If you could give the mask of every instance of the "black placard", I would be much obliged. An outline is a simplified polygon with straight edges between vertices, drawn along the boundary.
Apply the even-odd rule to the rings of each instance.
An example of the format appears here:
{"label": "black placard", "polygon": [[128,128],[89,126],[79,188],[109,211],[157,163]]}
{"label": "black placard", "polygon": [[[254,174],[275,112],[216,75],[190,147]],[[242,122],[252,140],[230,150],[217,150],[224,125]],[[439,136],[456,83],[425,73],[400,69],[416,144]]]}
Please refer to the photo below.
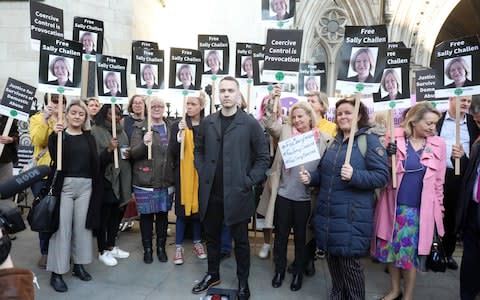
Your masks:
{"label": "black placard", "polygon": [[255,86],[264,85],[268,85],[269,83],[263,80],[264,57],[265,55],[265,45],[257,44],[251,44],[252,46],[253,71],[253,83]]}
{"label": "black placard", "polygon": [[44,35],[41,41],[39,67],[39,83],[38,87],[39,91],[50,93],[57,93],[74,96],[80,96],[81,92],[80,86],[81,82],[81,71],[82,67],[81,62],[82,48],[82,44],[74,41],[52,38]]}
{"label": "black placard", "polygon": [[32,104],[35,96],[36,88],[12,78],[8,78],[0,105],[0,114],[17,119],[23,121],[28,121],[28,119]]}
{"label": "black placard", "polygon": [[[387,59],[386,62],[386,66],[383,72],[379,93],[374,93],[373,98],[375,103],[380,103],[381,101],[384,107],[376,106],[375,109],[402,108],[410,107],[410,101],[396,101],[410,98],[409,70],[411,49],[407,48],[389,48],[386,54]],[[389,102],[395,99],[395,104]]]}
{"label": "black placard", "polygon": [[138,94],[147,95],[153,95],[158,93],[158,90],[164,88],[164,51],[162,50],[139,48],[135,47],[134,52],[134,64],[136,69],[140,70],[138,76],[136,76],[136,85]]}
{"label": "black placard", "polygon": [[204,66],[203,65],[204,74],[228,74],[229,70],[229,45],[228,36],[224,35],[198,35],[198,48],[201,52],[203,56]]}
{"label": "black placard", "polygon": [[480,43],[477,35],[445,41],[435,46],[433,67],[436,72],[436,81],[435,94],[436,98],[455,96],[480,94]]}
{"label": "black placard", "polygon": [[386,64],[386,53],[388,39],[386,25],[379,25],[377,26],[346,26],[344,43],[342,46],[340,56],[341,60],[339,66],[338,78],[336,88],[344,94],[350,94],[358,92],[365,94],[370,94],[378,91],[383,72]]}
{"label": "black placard", "polygon": [[197,50],[181,48],[171,48],[170,55],[169,88],[188,90],[200,90],[201,86],[201,75],[203,72],[203,60],[202,53]]}
{"label": "black placard", "polygon": [[64,36],[63,14],[63,10],[58,8],[47,5],[37,1],[31,0],[30,3],[30,12],[31,34],[31,39],[37,40],[41,40],[43,35],[50,36],[56,38],[63,38]]}
{"label": "black placard", "polygon": [[267,41],[265,46],[264,67],[263,76],[265,81],[274,82],[288,82],[297,84],[299,67],[301,54],[301,49],[303,37],[303,30],[289,30],[269,29],[267,33]]}
{"label": "black placard", "polygon": [[103,55],[97,54],[97,77],[99,101],[103,103],[125,104],[128,103],[126,74],[127,68],[127,59],[123,58]]}
{"label": "black placard", "polygon": [[132,46],[131,69],[131,74],[137,74],[139,70],[136,69],[134,63],[134,51],[136,47],[140,48],[149,49],[157,49],[158,51],[158,44],[155,42],[147,41],[137,40],[132,42]]}
{"label": "black placard", "polygon": [[417,102],[424,101],[430,101],[435,100],[435,91],[436,77],[435,70],[429,69],[425,70],[419,70],[415,72],[415,77],[416,99]]}
{"label": "black placard", "polygon": [[103,54],[104,25],[102,21],[84,17],[75,17],[73,25],[73,39],[82,43],[83,53],[89,55],[84,55],[84,59],[87,60],[95,59],[97,54]]}
{"label": "black placard", "polygon": [[29,164],[29,162],[33,159],[34,147],[34,146],[19,145],[17,149],[17,153],[18,161],[14,164],[14,168],[18,168],[21,169]]}
{"label": "black placard", "polygon": [[326,78],[326,74],[325,63],[321,62],[309,64],[305,63],[301,63],[299,66],[299,95],[303,96],[309,93],[314,92],[326,92],[326,84],[327,86]]}
{"label": "black placard", "polygon": [[244,78],[253,79],[253,63],[252,52],[253,44],[249,43],[236,43],[236,55],[235,78]]}

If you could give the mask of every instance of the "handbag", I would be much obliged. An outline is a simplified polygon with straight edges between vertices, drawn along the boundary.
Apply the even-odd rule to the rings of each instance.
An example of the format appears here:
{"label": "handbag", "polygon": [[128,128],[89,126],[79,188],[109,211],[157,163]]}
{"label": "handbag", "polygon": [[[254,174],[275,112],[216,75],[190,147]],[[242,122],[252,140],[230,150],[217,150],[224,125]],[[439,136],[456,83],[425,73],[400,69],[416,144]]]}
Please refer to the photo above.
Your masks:
{"label": "handbag", "polygon": [[58,227],[58,213],[59,205],[57,205],[58,199],[53,193],[53,188],[55,184],[57,176],[57,172],[56,170],[54,176],[50,186],[49,191],[44,197],[37,197],[34,201],[30,210],[27,217],[27,220],[30,225],[32,231],[39,232],[54,232]]}
{"label": "handbag", "polygon": [[444,250],[443,245],[435,227],[433,240],[430,253],[427,258],[426,262],[426,266],[427,270],[430,270],[434,272],[445,272],[447,264]]}

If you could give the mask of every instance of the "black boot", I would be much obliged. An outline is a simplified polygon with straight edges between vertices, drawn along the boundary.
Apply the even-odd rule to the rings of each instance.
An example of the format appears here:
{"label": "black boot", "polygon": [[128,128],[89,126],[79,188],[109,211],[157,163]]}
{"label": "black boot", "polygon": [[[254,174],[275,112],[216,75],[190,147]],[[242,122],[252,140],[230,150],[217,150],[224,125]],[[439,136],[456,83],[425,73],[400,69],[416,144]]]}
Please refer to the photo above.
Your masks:
{"label": "black boot", "polygon": [[168,258],[165,249],[165,245],[166,241],[165,237],[161,237],[157,236],[157,250],[156,248],[158,258],[160,262],[167,262],[168,260]]}
{"label": "black boot", "polygon": [[54,289],[55,291],[60,292],[65,292],[69,289],[68,288],[66,284],[63,280],[62,275],[53,272],[52,271],[50,280],[50,284]]}
{"label": "black boot", "polygon": [[150,264],[153,262],[153,258],[152,241],[150,240],[142,240],[143,245],[144,249],[144,258],[143,256],[144,263],[149,264]]}
{"label": "black boot", "polygon": [[77,277],[83,281],[90,281],[92,278],[90,274],[84,269],[83,265],[79,264],[74,264],[73,268],[72,275]]}
{"label": "black boot", "polygon": [[290,287],[291,290],[293,291],[297,291],[301,289],[302,285],[303,274],[294,274],[292,280]]}

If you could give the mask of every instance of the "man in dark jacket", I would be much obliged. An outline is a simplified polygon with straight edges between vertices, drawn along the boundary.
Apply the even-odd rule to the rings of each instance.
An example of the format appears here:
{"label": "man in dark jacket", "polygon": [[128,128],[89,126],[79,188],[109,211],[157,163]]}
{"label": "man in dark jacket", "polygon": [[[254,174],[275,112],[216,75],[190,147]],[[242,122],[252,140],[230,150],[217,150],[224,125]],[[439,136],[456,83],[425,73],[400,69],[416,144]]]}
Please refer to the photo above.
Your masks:
{"label": "man in dark jacket", "polygon": [[269,163],[269,155],[262,129],[257,121],[239,108],[241,96],[239,89],[239,84],[235,78],[227,76],[219,82],[219,91],[222,107],[220,111],[209,116],[202,120],[194,149],[195,163],[199,177],[199,198],[200,216],[205,229],[208,255],[208,272],[204,277],[191,291],[196,294],[206,291],[210,287],[220,283],[219,269],[220,255],[220,237],[223,221],[230,227],[235,244],[235,253],[237,265],[237,275],[239,282],[239,299],[248,299],[250,295],[248,284],[250,261],[250,248],[248,238],[248,223],[255,210],[255,206],[252,187],[263,179]]}
{"label": "man in dark jacket", "polygon": [[[460,98],[460,140],[461,148],[455,145],[456,98],[452,96],[449,100],[449,107],[447,111],[443,113],[437,125],[437,129],[438,135],[444,138],[447,146],[447,167],[444,186],[444,198],[443,202],[445,210],[444,215],[444,222],[445,234],[443,238],[443,244],[447,261],[448,268],[456,270],[458,266],[452,255],[454,252],[456,243],[455,222],[455,216],[458,196],[460,193],[460,186],[465,169],[467,164],[470,151],[475,140],[479,134],[479,130],[475,122],[472,117],[468,112],[471,104],[471,96],[464,96]],[[460,161],[460,175],[455,175],[454,160],[457,153],[461,156]]]}

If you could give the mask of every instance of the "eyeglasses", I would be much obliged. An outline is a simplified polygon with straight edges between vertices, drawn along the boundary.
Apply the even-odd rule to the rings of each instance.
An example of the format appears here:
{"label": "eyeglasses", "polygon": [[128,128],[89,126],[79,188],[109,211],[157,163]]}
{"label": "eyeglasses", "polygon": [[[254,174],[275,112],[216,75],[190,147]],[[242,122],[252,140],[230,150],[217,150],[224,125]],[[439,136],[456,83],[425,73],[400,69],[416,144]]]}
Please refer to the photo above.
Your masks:
{"label": "eyeglasses", "polygon": [[159,109],[163,109],[166,107],[162,105],[153,105],[155,106],[151,106],[152,111],[153,110]]}

